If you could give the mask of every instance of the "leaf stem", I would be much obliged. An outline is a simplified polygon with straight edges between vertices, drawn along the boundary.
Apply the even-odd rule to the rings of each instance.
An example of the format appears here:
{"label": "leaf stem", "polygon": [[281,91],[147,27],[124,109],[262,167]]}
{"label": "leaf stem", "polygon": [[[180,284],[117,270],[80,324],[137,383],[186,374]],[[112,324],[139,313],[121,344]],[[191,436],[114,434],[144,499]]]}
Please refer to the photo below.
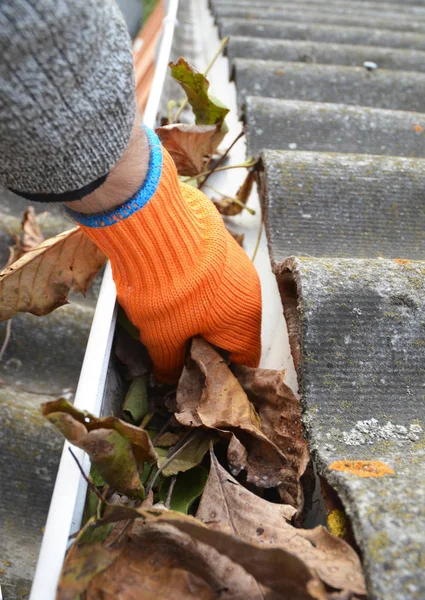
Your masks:
{"label": "leaf stem", "polygon": [[142,421],[139,426],[140,429],[145,429],[148,424],[152,418],[153,417],[153,413],[147,413],[144,417]]}
{"label": "leaf stem", "polygon": [[[229,37],[225,37],[222,41],[216,53],[211,60],[207,66],[203,74],[204,76],[208,76],[207,75],[216,61],[218,57],[224,49],[227,44],[229,40]],[[178,120],[181,114],[188,102],[187,96],[181,103],[177,112],[174,118],[174,123],[178,122]]]}
{"label": "leaf stem", "polygon": [[[207,175],[208,176],[214,172],[217,172],[231,169],[240,168],[250,168],[256,164],[256,158],[251,158],[245,162],[236,165],[232,165],[220,167],[215,167],[211,170],[206,171],[188,178],[184,181],[187,182],[192,180],[196,180],[199,178]],[[201,186],[205,183],[202,182]]]}
{"label": "leaf stem", "polygon": [[263,220],[261,216],[260,222],[260,226],[257,238],[256,243],[253,254],[251,260],[253,262],[254,262],[259,249],[263,226]]}
{"label": "leaf stem", "polygon": [[219,56],[222,52],[226,46],[229,40],[229,37],[225,37],[222,41],[216,53],[211,60],[206,68],[204,72],[204,76],[207,76],[209,72]]}

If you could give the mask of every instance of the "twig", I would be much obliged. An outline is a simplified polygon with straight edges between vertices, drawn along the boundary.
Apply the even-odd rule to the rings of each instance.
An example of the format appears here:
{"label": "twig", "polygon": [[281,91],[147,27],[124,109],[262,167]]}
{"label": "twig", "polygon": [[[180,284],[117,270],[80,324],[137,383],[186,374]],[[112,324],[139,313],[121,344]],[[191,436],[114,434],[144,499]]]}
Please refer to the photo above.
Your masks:
{"label": "twig", "polygon": [[[213,172],[217,172],[227,170],[238,168],[248,168],[254,166],[256,163],[256,159],[252,158],[242,163],[236,165],[232,165],[220,167],[215,167],[212,169],[198,174],[185,179],[185,183],[192,180],[196,180],[201,177],[212,174]],[[203,181],[200,187],[205,183]]]}
{"label": "twig", "polygon": [[170,485],[168,490],[166,500],[165,502],[165,506],[168,510],[170,507],[171,499],[174,488],[176,483],[177,477],[177,475],[174,475],[171,479]]}
{"label": "twig", "polygon": [[103,497],[99,491],[94,484],[90,480],[84,472],[84,471],[77,458],[71,447],[69,447],[69,451],[76,463],[78,468],[79,469],[82,476],[91,490],[94,492],[101,502],[107,504],[106,500]]}
{"label": "twig", "polygon": [[216,171],[219,166],[220,168],[220,166],[230,151],[232,149],[239,139],[245,135],[245,131],[243,130],[242,130],[227,149],[217,162],[215,166],[207,175],[203,181],[199,186],[199,189],[203,189],[202,188],[206,183],[206,182],[212,173]]}
{"label": "twig", "polygon": [[229,40],[229,37],[225,37],[222,41],[216,53],[213,58],[212,58],[205,71],[204,72],[204,76],[207,76],[212,67],[219,56],[226,46]]}
{"label": "twig", "polygon": [[[208,74],[218,57],[221,53],[229,41],[229,37],[225,37],[222,41],[216,53],[207,66],[203,74],[205,77]],[[182,102],[174,118],[174,123],[176,123],[182,112],[188,102],[187,96]]]}
{"label": "twig", "polygon": [[[196,432],[189,431],[187,435],[176,445],[176,449],[171,456],[167,458],[160,468],[159,467],[148,486],[146,488],[146,496],[151,491],[161,473],[192,441],[194,437]],[[188,439],[182,443],[185,438]]]}
{"label": "twig", "polygon": [[262,234],[263,225],[263,221],[261,217],[260,224],[259,232],[257,238],[256,243],[253,254],[251,260],[253,263],[255,260],[256,256],[258,252],[259,247]]}
{"label": "twig", "polygon": [[6,328],[5,337],[2,346],[0,350],[0,363],[2,359],[8,345],[10,339],[11,333],[12,319],[9,319],[6,324]]}

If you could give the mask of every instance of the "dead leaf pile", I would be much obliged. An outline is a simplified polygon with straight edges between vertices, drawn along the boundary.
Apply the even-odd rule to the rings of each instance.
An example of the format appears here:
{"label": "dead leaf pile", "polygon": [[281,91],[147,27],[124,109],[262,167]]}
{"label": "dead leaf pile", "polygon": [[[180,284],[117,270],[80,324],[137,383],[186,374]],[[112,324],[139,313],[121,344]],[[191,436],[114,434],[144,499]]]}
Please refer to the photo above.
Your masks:
{"label": "dead leaf pile", "polygon": [[[76,410],[63,399],[43,405],[43,413],[70,441],[91,454],[92,468],[83,528],[66,557],[58,591],[58,600],[82,600],[154,598],[249,599],[310,599],[353,598],[366,593],[360,560],[351,546],[322,527],[305,531],[290,523],[302,511],[303,495],[300,480],[309,460],[307,446],[302,437],[300,404],[284,382],[283,372],[228,365],[225,359],[203,339],[195,338],[177,389],[152,387],[148,374],[134,376],[121,412],[127,422],[114,417],[100,419]],[[272,503],[266,494],[273,490],[276,496]]]}

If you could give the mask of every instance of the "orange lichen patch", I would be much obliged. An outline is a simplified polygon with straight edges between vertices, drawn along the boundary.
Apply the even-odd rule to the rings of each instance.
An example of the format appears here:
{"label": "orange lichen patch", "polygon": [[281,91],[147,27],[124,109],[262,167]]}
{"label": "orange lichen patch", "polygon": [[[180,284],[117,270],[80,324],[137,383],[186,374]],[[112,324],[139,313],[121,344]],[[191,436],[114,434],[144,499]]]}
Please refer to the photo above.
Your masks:
{"label": "orange lichen patch", "polygon": [[275,71],[275,75],[276,75],[280,76],[285,74],[285,71],[282,69],[278,69]]}
{"label": "orange lichen patch", "polygon": [[420,133],[422,133],[424,130],[425,129],[421,126],[417,124],[417,125],[414,126],[414,128],[415,132]]}
{"label": "orange lichen patch", "polygon": [[400,264],[408,264],[410,261],[407,259],[402,259],[396,258],[391,260],[394,260],[392,261],[397,263]]}
{"label": "orange lichen patch", "polygon": [[394,470],[388,465],[380,461],[345,460],[341,461],[334,461],[329,467],[330,470],[343,471],[361,477],[379,477],[386,475],[394,474]]}

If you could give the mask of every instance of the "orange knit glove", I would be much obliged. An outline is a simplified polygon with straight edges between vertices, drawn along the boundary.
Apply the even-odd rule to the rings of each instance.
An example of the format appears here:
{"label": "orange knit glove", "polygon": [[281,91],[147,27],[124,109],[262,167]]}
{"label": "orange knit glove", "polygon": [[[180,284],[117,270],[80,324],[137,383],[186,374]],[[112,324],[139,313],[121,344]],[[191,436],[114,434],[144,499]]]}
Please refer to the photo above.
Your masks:
{"label": "orange knit glove", "polygon": [[86,215],[69,210],[70,214],[79,222],[85,232],[110,260],[119,301],[131,322],[139,329],[141,341],[147,348],[154,365],[154,372],[159,381],[172,382],[177,380],[184,364],[188,339],[199,333],[209,342],[230,352],[232,361],[250,366],[258,366],[261,350],[260,334],[261,324],[261,294],[259,278],[251,261],[225,228],[221,217],[211,201],[200,191],[179,181],[174,163],[167,151],[162,148],[155,133],[146,128],[150,149],[150,160],[148,173],[142,187],[134,197],[113,211],[99,215]]}

